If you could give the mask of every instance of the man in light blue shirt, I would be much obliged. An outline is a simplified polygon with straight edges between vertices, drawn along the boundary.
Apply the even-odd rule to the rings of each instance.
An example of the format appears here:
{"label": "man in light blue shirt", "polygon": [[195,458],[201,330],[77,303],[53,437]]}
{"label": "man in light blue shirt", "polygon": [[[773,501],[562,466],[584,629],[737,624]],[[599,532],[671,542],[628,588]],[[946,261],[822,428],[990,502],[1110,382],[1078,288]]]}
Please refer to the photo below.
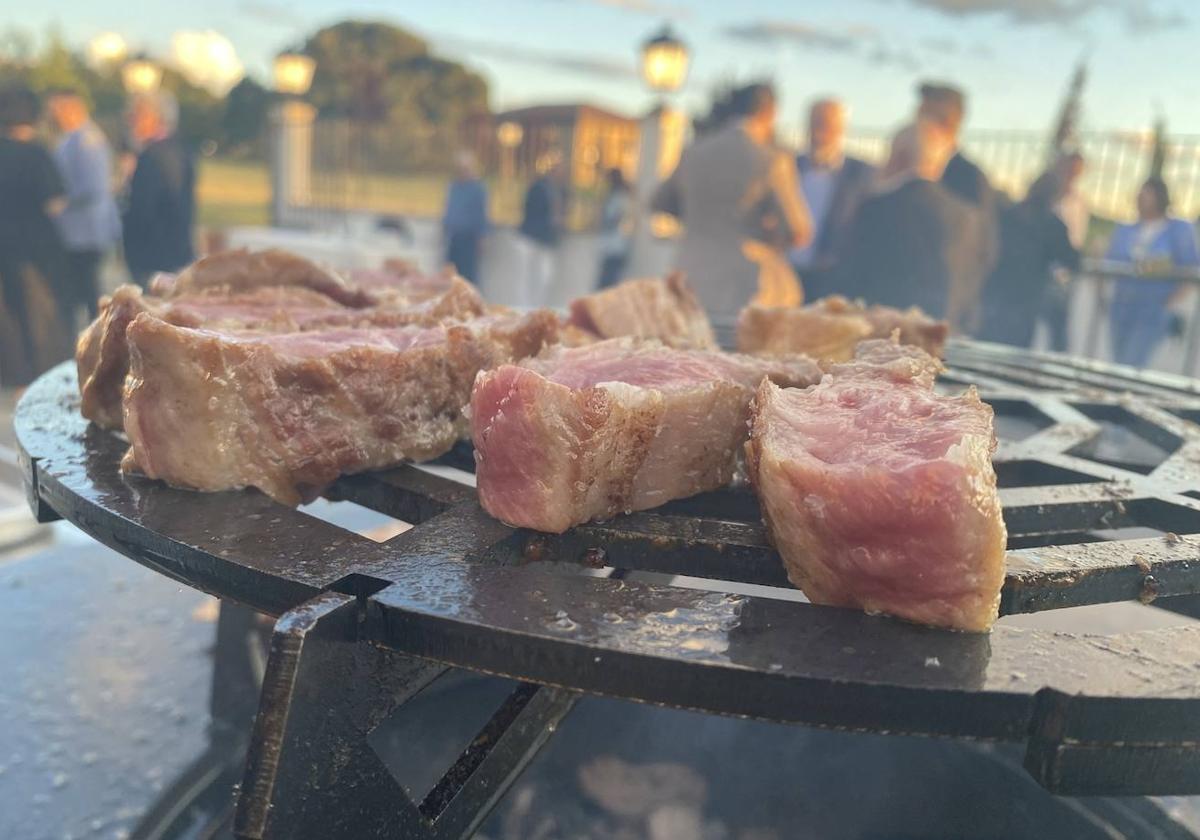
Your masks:
{"label": "man in light blue shirt", "polygon": [[823,97],[813,102],[809,110],[807,150],[796,158],[803,196],[809,207],[813,224],[813,237],[808,246],[791,250],[789,257],[804,286],[806,302],[837,292],[842,292],[836,270],[839,261],[853,244],[846,241],[858,207],[870,193],[874,177],[874,169],[863,161],[844,155],[847,111],[841,100]]}
{"label": "man in light blue shirt", "polygon": [[66,189],[66,207],[57,217],[56,222],[70,260],[70,273],[65,292],[72,295],[68,308],[75,313],[81,305],[86,308],[91,318],[96,318],[99,293],[99,268],[104,255],[120,237],[120,218],[112,188],[112,153],[107,138],[90,118],[87,104],[78,92],[70,89],[58,89],[51,92],[48,102],[48,111],[62,137],[53,153]]}

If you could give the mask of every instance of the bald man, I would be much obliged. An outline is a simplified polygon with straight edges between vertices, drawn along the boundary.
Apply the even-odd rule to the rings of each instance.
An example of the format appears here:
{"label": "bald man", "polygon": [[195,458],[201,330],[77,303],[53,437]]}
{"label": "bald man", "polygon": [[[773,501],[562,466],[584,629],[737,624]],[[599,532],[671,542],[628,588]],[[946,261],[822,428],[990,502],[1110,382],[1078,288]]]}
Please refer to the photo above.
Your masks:
{"label": "bald man", "polygon": [[934,317],[945,317],[950,289],[964,270],[968,256],[960,246],[962,221],[968,205],[939,182],[954,149],[952,141],[932,123],[920,121],[901,129],[893,138],[889,158],[882,171],[875,192],[862,203],[848,236],[849,246],[838,272],[839,282],[845,293],[875,303],[904,308],[915,304]]}
{"label": "bald man", "polygon": [[808,116],[808,148],[797,157],[797,167],[801,182],[801,188],[812,218],[813,238],[808,246],[791,250],[789,255],[792,265],[803,281],[806,299],[813,300],[838,291],[835,272],[838,256],[846,246],[846,236],[856,211],[869,192],[874,176],[873,167],[861,160],[845,155],[844,149],[848,112],[841,100],[825,97],[812,102]]}

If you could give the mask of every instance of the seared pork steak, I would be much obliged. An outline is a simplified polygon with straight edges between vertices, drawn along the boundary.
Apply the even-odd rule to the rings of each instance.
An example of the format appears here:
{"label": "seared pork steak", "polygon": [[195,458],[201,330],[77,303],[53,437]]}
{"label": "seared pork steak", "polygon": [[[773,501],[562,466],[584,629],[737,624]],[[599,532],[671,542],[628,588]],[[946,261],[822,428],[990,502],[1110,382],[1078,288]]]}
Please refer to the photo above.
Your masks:
{"label": "seared pork steak", "polygon": [[454,278],[440,294],[409,306],[398,299],[386,305],[357,308],[348,307],[319,292],[300,286],[249,286],[247,291],[231,292],[215,287],[190,295],[177,295],[167,298],[144,295],[137,286],[128,285],[118,288],[112,296],[102,300],[98,317],[81,335],[75,348],[83,416],[105,428],[122,428],[122,395],[129,364],[125,330],[138,314],[145,311],[168,323],[179,326],[203,327],[211,331],[276,333],[333,329],[340,327],[395,327],[409,325],[431,325],[481,316],[488,308],[473,286],[460,278]]}
{"label": "seared pork steak", "polygon": [[568,325],[595,339],[626,337],[657,339],[667,346],[700,349],[717,349],[717,343],[708,316],[683,276],[678,272],[661,279],[652,278],[629,280],[607,289],[570,301]]}
{"label": "seared pork steak", "polygon": [[1006,535],[991,457],[996,445],[992,411],[972,389],[956,398],[934,394],[932,387],[939,363],[919,349],[873,339],[859,345],[856,361],[837,365],[813,389],[784,389],[766,381],[759,389],[753,405],[751,433],[747,449],[749,473],[761,503],[765,521],[792,580],[815,603],[853,607],[953,629],[984,631],[996,620],[1004,573]]}
{"label": "seared pork steak", "polygon": [[135,317],[127,330],[130,370],[124,403],[124,427],[132,445],[123,466],[177,486],[212,491],[254,486],[286,505],[311,499],[341,474],[390,467],[407,460],[424,460],[445,453],[467,430],[462,413],[478,371],[539,350],[556,333],[557,319],[551,312],[541,311],[522,316],[493,316],[459,324],[432,327],[348,328],[281,334],[227,334],[172,325],[146,312]]}
{"label": "seared pork steak", "polygon": [[740,312],[737,328],[738,351],[757,354],[804,353],[827,362],[842,362],[853,358],[856,343],[868,338],[888,338],[897,330],[901,343],[917,346],[936,357],[940,357],[949,329],[947,322],[934,320],[917,307],[902,310],[878,305],[865,306],[833,294],[804,307],[747,307]]}
{"label": "seared pork steak", "polygon": [[616,339],[576,348],[552,347],[540,357],[480,373],[471,396],[471,431],[476,450],[478,491],[483,508],[509,524],[559,533],[574,525],[628,511],[651,508],[673,499],[724,486],[732,478],[746,434],[747,407],[758,383],[766,377],[786,385],[807,385],[819,378],[819,368],[807,357],[763,359],[711,351],[671,349],[656,342]]}

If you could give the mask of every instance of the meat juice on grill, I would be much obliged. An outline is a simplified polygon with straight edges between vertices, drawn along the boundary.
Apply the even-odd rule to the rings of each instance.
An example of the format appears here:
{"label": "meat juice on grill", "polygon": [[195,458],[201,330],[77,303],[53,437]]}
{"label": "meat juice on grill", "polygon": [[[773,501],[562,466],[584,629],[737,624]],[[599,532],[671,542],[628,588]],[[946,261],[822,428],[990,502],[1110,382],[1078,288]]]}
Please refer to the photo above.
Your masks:
{"label": "meat juice on grill", "polygon": [[578,329],[581,337],[577,342],[622,337],[654,339],[673,347],[717,350],[717,343],[707,314],[682,275],[678,272],[661,279],[651,278],[628,280],[613,287],[570,301],[568,327]]}
{"label": "meat juice on grill", "polygon": [[877,305],[866,306],[837,295],[832,295],[803,307],[773,307],[747,306],[739,315],[737,327],[738,351],[757,354],[804,353],[827,362],[842,362],[853,358],[857,342],[870,338],[888,338],[896,331],[901,343],[917,346],[934,356],[940,357],[949,329],[947,322],[933,319],[916,307],[903,310]]}
{"label": "meat juice on grill", "polygon": [[408,460],[425,460],[445,453],[467,430],[463,414],[476,374],[483,369],[539,351],[557,330],[557,317],[547,310],[520,316],[494,316],[438,327],[352,328],[270,335],[221,333],[172,325],[146,312],[135,317],[127,330],[130,370],[124,401],[124,427],[131,445],[122,467],[177,486],[208,491],[256,487],[284,504],[310,500],[340,475],[393,466]]}
{"label": "meat juice on grill", "polygon": [[788,390],[764,382],[755,397],[747,453],[748,468],[772,539],[782,556],[790,579],[815,603],[864,609],[931,625],[970,631],[986,631],[996,619],[1003,580],[1006,536],[991,458],[996,445],[991,408],[980,401],[973,388],[960,397],[940,396],[931,390],[939,363],[919,349],[873,339],[860,344],[854,361],[834,366],[816,387]]}
{"label": "meat juice on grill", "polygon": [[806,385],[818,380],[821,371],[807,356],[764,359],[712,351],[672,349],[655,342],[615,339],[581,347],[552,347],[537,358],[480,373],[472,390],[470,411],[471,433],[476,448],[477,484],[481,504],[490,514],[512,525],[559,533],[571,526],[633,510],[642,510],[727,484],[734,474],[746,435],[749,403],[759,382],[766,378],[787,385]]}

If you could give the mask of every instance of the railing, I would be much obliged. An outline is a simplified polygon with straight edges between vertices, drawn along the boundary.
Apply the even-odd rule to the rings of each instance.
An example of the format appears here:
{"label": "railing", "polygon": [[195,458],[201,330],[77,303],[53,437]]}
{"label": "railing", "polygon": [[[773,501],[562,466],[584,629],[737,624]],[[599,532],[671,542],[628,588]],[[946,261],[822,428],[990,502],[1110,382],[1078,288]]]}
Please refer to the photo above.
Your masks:
{"label": "railing", "polygon": [[[1134,198],[1137,188],[1148,174],[1154,140],[1149,132],[1114,131],[1082,133],[1077,145],[1087,163],[1079,188],[1095,215],[1118,221],[1129,221],[1135,213]],[[1046,134],[1041,132],[977,130],[965,132],[962,141],[964,152],[983,168],[995,186],[1016,198],[1021,197],[1030,183],[1045,169],[1049,160],[1049,147]],[[1200,136],[1182,135],[1168,138],[1163,176],[1172,191],[1174,214],[1189,218],[1200,214]],[[847,140],[847,153],[878,164],[886,157],[892,130],[864,129],[853,133]]]}
{"label": "railing", "polygon": [[[1131,263],[1099,259],[1086,259],[1076,276],[1080,281],[1095,285],[1095,303],[1083,346],[1084,355],[1094,358],[1100,358],[1100,333],[1102,324],[1107,321],[1112,301],[1112,285],[1116,280],[1125,279],[1152,281],[1170,281],[1200,288],[1200,269],[1189,267],[1172,267],[1167,271],[1148,270],[1143,266]],[[1191,313],[1184,334],[1184,353],[1182,361],[1182,373],[1194,377],[1197,367],[1197,349],[1200,345],[1200,293],[1195,293]]]}
{"label": "railing", "polygon": [[[371,124],[342,119],[319,119],[312,127],[312,147],[311,188],[307,203],[309,215],[331,224],[347,210],[399,216],[436,217],[443,211],[446,191],[452,176],[454,152],[462,146],[454,138],[438,135],[440,154],[431,154],[427,144],[421,144],[383,124]],[[490,218],[495,224],[510,225],[519,223],[525,191],[534,174],[526,159],[516,158],[482,170],[490,195]],[[599,188],[577,188],[570,190],[566,225],[573,230],[589,229],[595,225],[603,193]]]}

